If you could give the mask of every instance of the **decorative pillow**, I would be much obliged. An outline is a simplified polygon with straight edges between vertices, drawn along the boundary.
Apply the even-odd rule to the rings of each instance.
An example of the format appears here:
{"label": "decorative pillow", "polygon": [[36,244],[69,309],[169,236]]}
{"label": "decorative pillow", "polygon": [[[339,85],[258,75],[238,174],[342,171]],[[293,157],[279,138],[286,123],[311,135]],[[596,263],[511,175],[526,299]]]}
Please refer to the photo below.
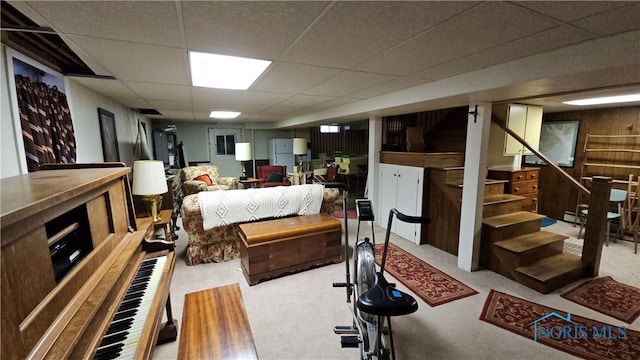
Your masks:
{"label": "decorative pillow", "polygon": [[207,186],[211,186],[213,183],[211,179],[208,174],[203,174],[194,178],[193,180],[200,181],[204,182]]}
{"label": "decorative pillow", "polygon": [[283,178],[283,175],[279,173],[273,172],[271,172],[268,177],[267,176],[266,182],[282,182]]}

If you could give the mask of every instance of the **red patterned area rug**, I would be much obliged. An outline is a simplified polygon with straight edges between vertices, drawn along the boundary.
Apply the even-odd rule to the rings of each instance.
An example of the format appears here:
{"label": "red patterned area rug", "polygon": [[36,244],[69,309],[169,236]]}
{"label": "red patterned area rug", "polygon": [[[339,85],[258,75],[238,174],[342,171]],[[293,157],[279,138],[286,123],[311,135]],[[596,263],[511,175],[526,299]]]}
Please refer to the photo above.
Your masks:
{"label": "red patterned area rug", "polygon": [[535,303],[491,289],[479,319],[543,344],[585,359],[640,359],[640,332],[628,329],[624,326],[615,326],[599,322]]}
{"label": "red patterned area rug", "polygon": [[[476,294],[478,292],[448,275],[392,244],[389,244],[385,270],[395,278],[406,286],[419,297],[432,307],[444,304],[459,299]],[[376,254],[376,263],[380,266],[383,247],[383,245],[377,245],[375,250]]]}
{"label": "red patterned area rug", "polygon": [[567,299],[594,310],[631,324],[640,316],[640,289],[632,286],[617,282],[609,276],[599,278],[587,281],[576,287],[560,295]]}

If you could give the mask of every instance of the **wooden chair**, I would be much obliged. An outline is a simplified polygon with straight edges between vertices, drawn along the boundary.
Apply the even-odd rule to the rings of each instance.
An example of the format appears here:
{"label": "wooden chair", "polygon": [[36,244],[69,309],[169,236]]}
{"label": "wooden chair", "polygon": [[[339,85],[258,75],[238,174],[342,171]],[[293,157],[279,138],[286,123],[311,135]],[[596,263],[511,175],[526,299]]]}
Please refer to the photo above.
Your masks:
{"label": "wooden chair", "polygon": [[629,177],[627,193],[627,198],[624,205],[623,216],[624,227],[630,232],[633,237],[634,243],[634,254],[637,254],[638,244],[640,237],[640,199],[639,201],[640,193],[639,188],[640,176],[637,176],[634,182],[634,175],[630,173]]}

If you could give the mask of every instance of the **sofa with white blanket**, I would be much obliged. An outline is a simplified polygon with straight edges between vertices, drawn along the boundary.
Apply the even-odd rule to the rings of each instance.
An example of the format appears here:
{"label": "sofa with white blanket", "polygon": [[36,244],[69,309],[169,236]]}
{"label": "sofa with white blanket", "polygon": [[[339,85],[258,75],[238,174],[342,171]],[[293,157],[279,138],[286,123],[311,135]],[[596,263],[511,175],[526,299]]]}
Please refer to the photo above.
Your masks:
{"label": "sofa with white blanket", "polygon": [[339,191],[335,189],[329,189],[317,184],[295,186],[284,186],[264,188],[203,192],[186,196],[183,201],[181,211],[184,229],[188,235],[188,242],[186,250],[186,265],[195,265],[207,262],[221,262],[237,258],[239,254],[239,225],[251,221],[259,221],[290,216],[303,216],[321,213],[333,214],[335,203],[339,196]]}

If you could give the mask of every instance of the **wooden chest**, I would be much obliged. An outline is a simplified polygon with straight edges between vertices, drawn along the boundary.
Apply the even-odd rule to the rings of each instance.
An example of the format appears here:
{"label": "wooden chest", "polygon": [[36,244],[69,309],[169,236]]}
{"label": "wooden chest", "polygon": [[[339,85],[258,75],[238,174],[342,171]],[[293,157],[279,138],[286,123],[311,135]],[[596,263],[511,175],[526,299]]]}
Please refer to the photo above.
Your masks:
{"label": "wooden chest", "polygon": [[302,270],[315,266],[331,263],[337,263],[342,261],[343,253],[341,242],[341,222],[336,218],[327,214],[316,214],[318,215],[299,216],[249,223],[240,225],[240,254],[242,270],[249,284],[253,285],[264,279],[278,276],[283,274]]}

